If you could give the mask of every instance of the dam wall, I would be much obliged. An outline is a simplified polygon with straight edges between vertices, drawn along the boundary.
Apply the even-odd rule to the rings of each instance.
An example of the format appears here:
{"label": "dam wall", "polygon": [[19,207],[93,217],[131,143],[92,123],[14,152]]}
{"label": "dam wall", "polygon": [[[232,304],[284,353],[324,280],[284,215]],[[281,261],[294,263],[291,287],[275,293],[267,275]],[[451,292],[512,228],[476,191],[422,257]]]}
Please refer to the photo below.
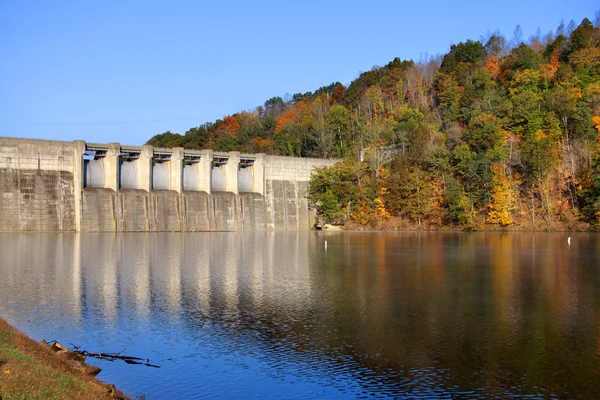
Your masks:
{"label": "dam wall", "polygon": [[314,212],[308,208],[308,183],[314,167],[334,164],[335,160],[307,159],[272,156],[262,154],[218,153],[211,150],[193,151],[181,148],[161,149],[150,146],[122,146],[118,143],[92,144],[81,141],[66,142],[0,137],[0,232],[37,231],[128,232],[154,232],[163,231],[180,232],[258,230],[309,230],[314,222]]}
{"label": "dam wall", "polygon": [[265,168],[267,201],[267,228],[281,230],[300,230],[309,229],[314,224],[315,216],[310,213],[308,201],[308,185],[315,162],[306,162],[307,159],[273,156],[268,156]]}
{"label": "dam wall", "polygon": [[9,139],[0,137],[0,231],[75,231],[74,163],[73,143],[64,142]]}

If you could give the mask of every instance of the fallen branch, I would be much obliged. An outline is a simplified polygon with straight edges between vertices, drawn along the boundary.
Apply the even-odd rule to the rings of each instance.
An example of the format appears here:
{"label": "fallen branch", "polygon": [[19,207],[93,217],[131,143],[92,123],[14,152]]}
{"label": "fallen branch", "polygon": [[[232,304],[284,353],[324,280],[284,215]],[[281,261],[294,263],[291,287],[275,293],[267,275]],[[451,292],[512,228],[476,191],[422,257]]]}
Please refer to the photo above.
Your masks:
{"label": "fallen branch", "polygon": [[50,348],[56,352],[64,352],[73,355],[78,355],[84,358],[91,357],[109,361],[121,360],[129,364],[137,364],[155,368],[161,368],[157,365],[151,364],[149,359],[145,358],[123,355],[121,354],[127,349],[124,349],[116,353],[112,353],[90,352],[86,350],[80,350],[80,347],[72,344],[73,349],[69,349],[56,341],[47,342],[43,341],[52,347]]}

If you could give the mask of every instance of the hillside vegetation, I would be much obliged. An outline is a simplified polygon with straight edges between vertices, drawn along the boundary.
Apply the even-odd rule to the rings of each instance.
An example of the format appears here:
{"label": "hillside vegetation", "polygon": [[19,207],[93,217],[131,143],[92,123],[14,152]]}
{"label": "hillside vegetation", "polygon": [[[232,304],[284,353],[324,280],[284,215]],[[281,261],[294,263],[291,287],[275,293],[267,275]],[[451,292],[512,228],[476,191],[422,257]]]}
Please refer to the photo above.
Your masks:
{"label": "hillside vegetation", "polygon": [[562,26],[545,36],[537,35],[523,43],[519,27],[510,42],[499,34],[480,40],[455,44],[443,57],[419,63],[395,59],[388,64],[363,73],[347,87],[337,82],[313,92],[293,95],[290,99],[272,98],[252,112],[241,112],[189,130],[183,136],[167,132],[152,138],[148,143],[162,147],[211,148],[215,150],[343,159],[336,166],[317,170],[310,184],[310,200],[319,210],[321,221],[358,228],[499,229],[594,229],[600,226],[600,28],[585,18],[579,25]]}

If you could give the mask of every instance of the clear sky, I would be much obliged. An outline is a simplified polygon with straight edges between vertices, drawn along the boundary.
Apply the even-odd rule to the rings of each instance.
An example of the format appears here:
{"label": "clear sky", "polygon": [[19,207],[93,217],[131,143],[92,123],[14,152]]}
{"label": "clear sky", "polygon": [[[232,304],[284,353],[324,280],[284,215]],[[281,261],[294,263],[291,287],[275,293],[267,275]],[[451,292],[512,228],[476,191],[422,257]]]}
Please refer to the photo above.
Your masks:
{"label": "clear sky", "polygon": [[337,81],[347,84],[372,66],[386,64],[395,57],[418,60],[425,55],[445,54],[451,44],[480,37],[497,30],[510,39],[517,24],[521,26],[525,40],[540,28],[543,34],[555,29],[563,19],[566,26],[572,19],[578,25],[585,16],[593,21],[600,3],[586,0],[540,1],[517,0],[489,1],[326,1],[172,1],[132,0],[60,1],[0,0],[0,135],[69,141],[80,139],[97,143],[118,142],[131,145],[141,145],[154,135],[168,130],[182,134],[189,128],[243,110],[252,110],[270,97],[310,91]]}

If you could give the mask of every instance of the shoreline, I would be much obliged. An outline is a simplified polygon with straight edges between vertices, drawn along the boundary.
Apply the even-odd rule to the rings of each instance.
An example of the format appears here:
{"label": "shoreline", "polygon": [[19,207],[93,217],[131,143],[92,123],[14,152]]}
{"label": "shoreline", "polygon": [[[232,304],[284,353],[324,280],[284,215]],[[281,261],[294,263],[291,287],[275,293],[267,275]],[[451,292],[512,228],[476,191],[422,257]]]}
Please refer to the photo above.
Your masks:
{"label": "shoreline", "polygon": [[0,315],[0,399],[26,398],[31,399],[43,399],[47,398],[62,399],[130,399],[112,385],[101,381],[89,373],[90,369],[86,368],[87,364],[76,365],[66,357],[52,351],[49,347],[35,341],[8,323]]}

